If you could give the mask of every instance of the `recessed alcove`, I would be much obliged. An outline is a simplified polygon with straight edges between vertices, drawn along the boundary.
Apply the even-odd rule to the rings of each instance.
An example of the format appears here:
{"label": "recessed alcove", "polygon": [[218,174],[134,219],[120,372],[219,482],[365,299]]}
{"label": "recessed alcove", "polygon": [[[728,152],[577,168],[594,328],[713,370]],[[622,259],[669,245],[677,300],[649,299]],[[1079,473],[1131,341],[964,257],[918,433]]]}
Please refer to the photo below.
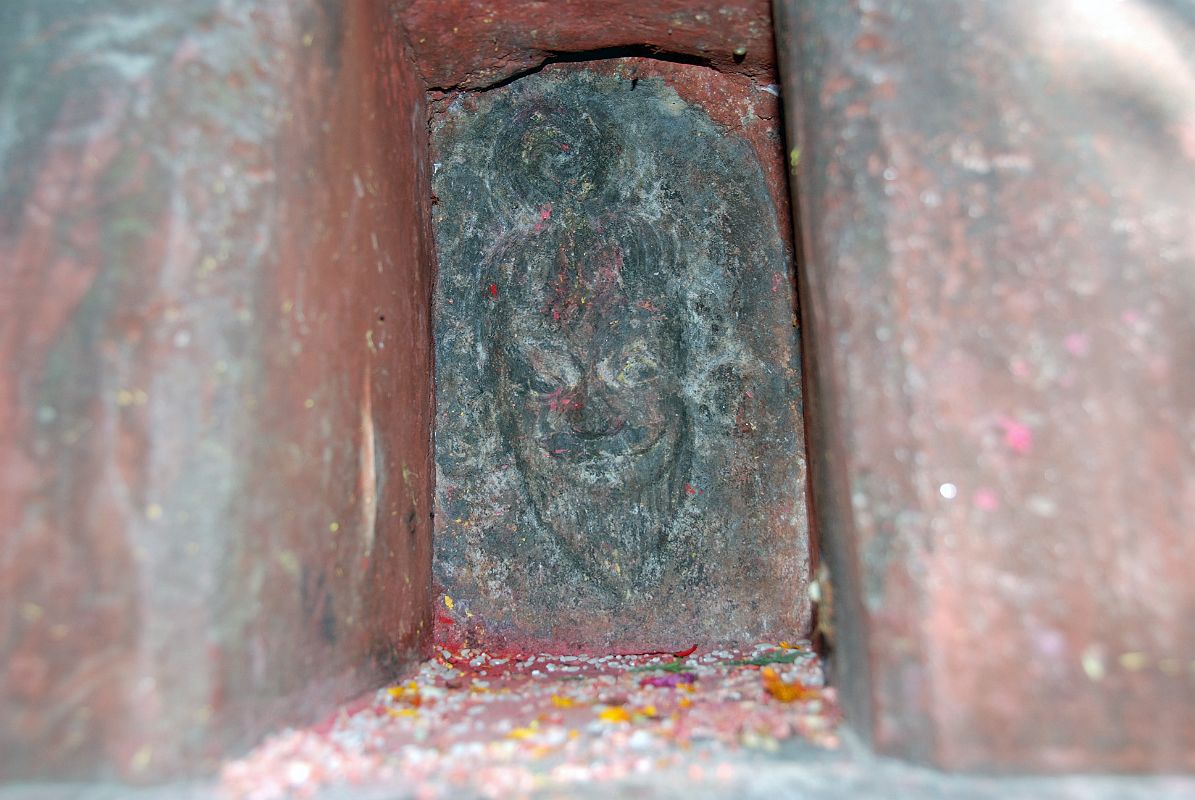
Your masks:
{"label": "recessed alcove", "polygon": [[437,515],[434,572],[439,594],[452,598],[453,610],[439,612],[441,638],[548,650],[678,650],[697,640],[708,646],[801,638],[809,633],[809,564],[798,330],[776,88],[720,74],[708,67],[640,57],[590,61],[574,57],[487,89],[449,93],[432,103],[433,217],[438,265],[435,295]]}
{"label": "recessed alcove", "polygon": [[[1192,763],[1190,581],[1189,341],[1191,164],[1190,32],[1181,3],[1056,4],[735,2],[483,3],[478,0],[251,0],[150,6],[119,0],[10,0],[0,17],[0,272],[0,359],[0,779],[160,781],[217,773],[309,791],[347,770],[388,769],[386,742],[426,774],[433,726],[437,775],[475,765],[469,719],[485,720],[489,755],[522,769],[513,744],[563,753],[585,728],[609,757],[643,761],[652,737],[722,719],[732,730],[744,784],[766,788],[781,775],[828,780],[842,765],[820,751],[804,774],[795,732],[832,745],[840,699],[849,725],[874,750],[949,768],[1034,771],[1190,769]],[[868,787],[913,774],[862,758],[845,767]],[[1106,87],[1152,97],[1118,115]],[[834,670],[828,685],[804,636],[813,636]],[[1000,785],[978,781],[975,797],[1000,796]]]}

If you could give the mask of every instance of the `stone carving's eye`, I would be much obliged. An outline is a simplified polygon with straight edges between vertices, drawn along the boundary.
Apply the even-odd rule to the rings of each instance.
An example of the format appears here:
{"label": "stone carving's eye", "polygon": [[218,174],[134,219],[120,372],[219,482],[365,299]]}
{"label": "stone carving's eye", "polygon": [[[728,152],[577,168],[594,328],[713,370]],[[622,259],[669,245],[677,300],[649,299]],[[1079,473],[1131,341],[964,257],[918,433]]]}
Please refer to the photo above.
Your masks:
{"label": "stone carving's eye", "polygon": [[550,394],[569,383],[569,378],[573,371],[565,354],[546,347],[531,345],[521,346],[517,345],[506,349],[506,358],[509,375],[514,382],[538,394]]}
{"label": "stone carving's eye", "polygon": [[642,340],[624,349],[618,358],[616,365],[616,379],[619,384],[626,385],[633,385],[649,381],[657,377],[660,371],[660,364],[654,355]]}

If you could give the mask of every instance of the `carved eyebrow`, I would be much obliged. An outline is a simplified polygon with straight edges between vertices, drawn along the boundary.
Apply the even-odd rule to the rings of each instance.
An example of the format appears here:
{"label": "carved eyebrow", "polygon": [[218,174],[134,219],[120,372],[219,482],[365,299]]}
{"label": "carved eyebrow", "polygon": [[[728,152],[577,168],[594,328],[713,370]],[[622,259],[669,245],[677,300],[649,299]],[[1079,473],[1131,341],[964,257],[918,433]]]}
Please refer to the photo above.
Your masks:
{"label": "carved eyebrow", "polygon": [[[516,338],[503,344],[501,350],[512,366],[532,374],[552,378],[566,382],[574,383],[579,379],[580,371],[570,353],[554,343],[533,341]],[[541,360],[539,364],[534,363],[533,353],[548,355],[547,359]]]}
{"label": "carved eyebrow", "polygon": [[516,348],[521,351],[532,349],[563,353],[567,353],[558,335],[551,331],[530,329],[524,326],[510,328],[508,336],[502,346],[508,349]]}

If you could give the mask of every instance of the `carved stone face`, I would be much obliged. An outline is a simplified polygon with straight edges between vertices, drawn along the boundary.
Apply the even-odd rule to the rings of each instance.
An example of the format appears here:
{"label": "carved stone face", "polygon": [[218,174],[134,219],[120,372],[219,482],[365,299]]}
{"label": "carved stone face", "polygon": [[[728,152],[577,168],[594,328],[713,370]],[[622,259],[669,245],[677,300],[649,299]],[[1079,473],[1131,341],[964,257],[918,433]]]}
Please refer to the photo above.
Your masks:
{"label": "carved stone face", "polygon": [[495,330],[494,352],[501,428],[522,472],[539,522],[550,530],[591,579],[622,595],[640,587],[683,497],[690,456],[689,424],[679,382],[685,366],[681,328],[668,313],[663,291],[651,291],[652,265],[641,263],[610,237],[585,233],[543,237],[556,245],[526,263],[525,283],[508,292],[500,310],[504,323]]}
{"label": "carved stone face", "polygon": [[676,93],[683,83],[698,97],[731,97],[742,88],[716,74],[633,59],[598,66],[553,64],[535,74],[437,108],[431,131],[437,161],[431,183],[439,200],[432,209],[438,259],[434,304],[436,371],[436,581],[454,598],[463,628],[478,639],[608,649],[669,649],[680,635],[730,642],[761,640],[800,631],[806,561],[799,372],[786,253],[768,183],[749,141]]}

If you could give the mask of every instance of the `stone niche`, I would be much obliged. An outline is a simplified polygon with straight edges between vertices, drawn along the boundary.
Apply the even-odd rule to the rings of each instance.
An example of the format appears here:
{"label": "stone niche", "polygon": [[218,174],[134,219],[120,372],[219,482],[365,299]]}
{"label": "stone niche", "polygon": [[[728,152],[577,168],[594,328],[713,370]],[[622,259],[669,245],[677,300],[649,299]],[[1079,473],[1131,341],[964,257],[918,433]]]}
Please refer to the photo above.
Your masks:
{"label": "stone niche", "polygon": [[440,266],[435,291],[437,517],[434,572],[442,593],[441,626],[473,640],[553,648],[678,648],[693,642],[735,642],[807,633],[808,544],[798,348],[791,283],[791,251],[779,227],[776,202],[756,149],[736,125],[716,124],[691,88],[729,80],[702,67],[655,67],[647,58],[553,65],[492,90],[444,96],[433,115],[434,228]]}

